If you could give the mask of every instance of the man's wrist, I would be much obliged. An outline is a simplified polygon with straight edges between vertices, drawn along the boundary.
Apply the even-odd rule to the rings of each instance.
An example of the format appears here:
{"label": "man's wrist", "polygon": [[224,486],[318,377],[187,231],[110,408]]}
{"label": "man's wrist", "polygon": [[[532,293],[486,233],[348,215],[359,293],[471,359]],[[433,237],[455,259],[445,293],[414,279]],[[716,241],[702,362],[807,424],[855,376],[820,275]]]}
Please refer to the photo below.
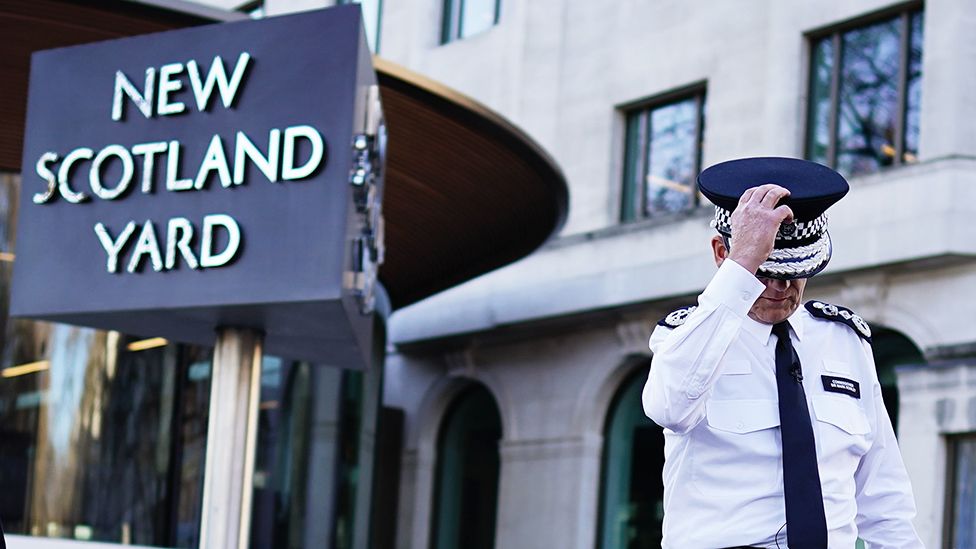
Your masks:
{"label": "man's wrist", "polygon": [[759,268],[765,259],[766,258],[759,259],[742,254],[737,254],[731,251],[727,259],[733,261],[754,275],[757,273]]}
{"label": "man's wrist", "polygon": [[700,297],[700,303],[710,302],[714,304],[720,303],[731,310],[740,317],[745,317],[752,306],[765,289],[765,285],[744,267],[734,261],[728,261],[722,264]]}

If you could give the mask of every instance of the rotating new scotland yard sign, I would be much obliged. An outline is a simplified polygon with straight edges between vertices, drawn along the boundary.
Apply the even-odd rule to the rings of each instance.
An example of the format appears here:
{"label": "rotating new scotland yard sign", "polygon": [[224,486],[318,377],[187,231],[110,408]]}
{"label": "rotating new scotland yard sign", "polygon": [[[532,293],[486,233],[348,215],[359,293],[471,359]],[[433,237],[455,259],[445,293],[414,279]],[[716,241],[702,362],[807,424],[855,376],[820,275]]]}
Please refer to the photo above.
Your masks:
{"label": "rotating new scotland yard sign", "polygon": [[199,344],[212,344],[218,326],[248,327],[264,331],[266,353],[344,366],[362,367],[369,350],[373,282],[382,257],[381,174],[385,138],[377,85],[357,6],[342,7],[262,20],[220,24],[40,52],[32,57],[20,209],[11,314]]}

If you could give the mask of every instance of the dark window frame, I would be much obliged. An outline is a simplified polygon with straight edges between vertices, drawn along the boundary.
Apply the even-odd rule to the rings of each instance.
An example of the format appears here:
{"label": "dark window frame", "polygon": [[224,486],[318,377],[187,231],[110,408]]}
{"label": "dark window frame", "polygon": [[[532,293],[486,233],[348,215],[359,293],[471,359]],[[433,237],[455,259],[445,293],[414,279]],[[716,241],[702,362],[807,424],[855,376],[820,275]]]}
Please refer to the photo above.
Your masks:
{"label": "dark window frame", "polygon": [[[469,36],[464,35],[463,22],[463,16],[465,4],[471,0],[443,0],[442,5],[441,27],[440,38],[440,44],[443,45],[456,41],[463,40]],[[495,0],[493,26],[498,25],[500,21],[501,7],[501,0]]]}
{"label": "dark window frame", "polygon": [[953,549],[955,545],[954,532],[954,513],[957,462],[957,448],[961,442],[976,441],[976,431],[957,433],[946,435],[946,457],[945,488],[943,511],[943,549]]}
{"label": "dark window frame", "polygon": [[[623,116],[623,146],[622,163],[619,175],[620,183],[620,194],[618,202],[618,220],[622,223],[633,223],[669,214],[665,213],[651,214],[647,209],[647,184],[634,185],[635,181],[645,182],[648,174],[648,154],[651,114],[656,110],[694,98],[697,113],[695,131],[696,146],[692,166],[692,173],[696,174],[701,171],[704,138],[705,114],[705,107],[707,99],[707,81],[700,81],[640,100],[618,105],[616,110]],[[629,117],[638,113],[642,119],[639,126],[637,170],[641,175],[638,179],[627,178],[627,157],[630,147],[627,134],[627,122]],[[696,178],[690,182],[691,202],[682,212],[695,210],[702,204]],[[636,194],[628,209],[629,195]]]}
{"label": "dark window frame", "polygon": [[892,167],[909,164],[903,160],[905,149],[905,133],[908,99],[907,81],[910,58],[911,20],[917,13],[924,13],[924,1],[914,0],[909,2],[887,7],[838,23],[815,29],[804,34],[808,46],[805,120],[803,150],[805,159],[811,157],[812,142],[810,138],[813,114],[812,104],[815,81],[813,77],[816,44],[825,39],[830,39],[832,43],[832,61],[830,90],[829,135],[826,154],[827,165],[837,167],[838,117],[839,113],[840,79],[843,57],[843,37],[846,33],[898,18],[900,32],[897,104],[899,108],[896,120],[894,140],[895,152]]}

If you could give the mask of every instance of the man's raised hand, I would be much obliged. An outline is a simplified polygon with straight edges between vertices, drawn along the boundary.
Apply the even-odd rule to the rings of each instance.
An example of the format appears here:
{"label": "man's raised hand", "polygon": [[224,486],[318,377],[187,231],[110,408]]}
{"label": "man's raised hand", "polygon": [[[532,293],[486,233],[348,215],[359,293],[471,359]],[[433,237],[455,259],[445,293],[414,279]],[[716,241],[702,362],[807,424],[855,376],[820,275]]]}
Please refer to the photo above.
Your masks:
{"label": "man's raised hand", "polygon": [[754,274],[773,251],[775,238],[780,225],[793,220],[793,212],[787,205],[776,206],[779,202],[790,194],[789,190],[774,184],[767,184],[747,189],[741,197],[730,221],[731,229],[731,239],[728,257]]}

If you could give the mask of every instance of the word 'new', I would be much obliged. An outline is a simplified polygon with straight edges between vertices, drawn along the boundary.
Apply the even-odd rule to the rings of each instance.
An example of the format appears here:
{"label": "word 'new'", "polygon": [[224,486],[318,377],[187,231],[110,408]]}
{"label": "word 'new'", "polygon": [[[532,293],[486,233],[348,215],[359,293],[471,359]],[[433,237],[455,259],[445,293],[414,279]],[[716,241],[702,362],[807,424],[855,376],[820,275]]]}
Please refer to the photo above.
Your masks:
{"label": "word 'new'", "polygon": [[172,100],[170,96],[181,91],[184,86],[184,81],[177,78],[185,69],[198,111],[203,112],[208,109],[213,90],[217,88],[224,108],[229,108],[233,105],[251,57],[247,52],[242,52],[229,78],[223,60],[219,55],[215,57],[205,78],[201,77],[200,69],[196,61],[192,60],[185,64],[179,63],[166,64],[159,68],[157,81],[157,68],[151,67],[146,69],[143,88],[141,92],[121,70],[116,71],[112,110],[112,119],[116,121],[122,120],[124,116],[124,98],[128,97],[145,118],[151,118],[155,107],[155,113],[159,115],[170,115],[182,113],[187,109],[184,102]]}

